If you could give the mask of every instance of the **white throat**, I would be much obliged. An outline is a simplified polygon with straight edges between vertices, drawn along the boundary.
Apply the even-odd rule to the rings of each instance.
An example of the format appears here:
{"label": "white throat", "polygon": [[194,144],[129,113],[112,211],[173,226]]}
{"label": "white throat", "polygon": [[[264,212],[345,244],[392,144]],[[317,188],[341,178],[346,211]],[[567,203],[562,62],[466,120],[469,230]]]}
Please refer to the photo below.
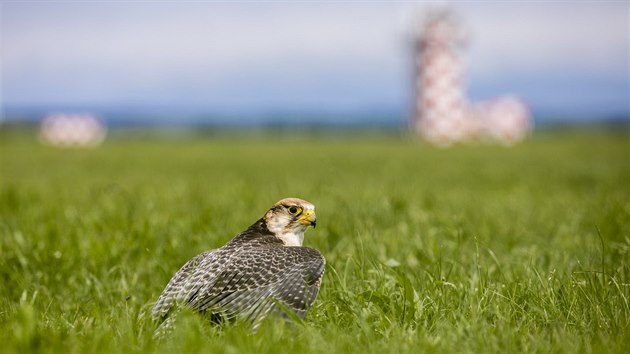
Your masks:
{"label": "white throat", "polygon": [[290,232],[280,233],[275,236],[279,238],[284,242],[285,246],[302,246],[304,237],[304,232],[297,232],[294,231]]}
{"label": "white throat", "polygon": [[308,227],[306,225],[299,223],[292,224],[293,227],[289,227],[291,220],[288,216],[282,215],[276,215],[274,218],[271,210],[266,216],[268,230],[272,232],[276,237],[282,240],[285,246],[302,246],[304,238],[304,234]]}
{"label": "white throat", "polygon": [[281,239],[285,246],[302,246],[302,242],[304,242],[304,231],[306,231],[306,226],[301,226],[292,229],[287,227],[289,220],[287,217],[279,217],[275,218],[271,218],[267,223],[267,227],[277,238]]}

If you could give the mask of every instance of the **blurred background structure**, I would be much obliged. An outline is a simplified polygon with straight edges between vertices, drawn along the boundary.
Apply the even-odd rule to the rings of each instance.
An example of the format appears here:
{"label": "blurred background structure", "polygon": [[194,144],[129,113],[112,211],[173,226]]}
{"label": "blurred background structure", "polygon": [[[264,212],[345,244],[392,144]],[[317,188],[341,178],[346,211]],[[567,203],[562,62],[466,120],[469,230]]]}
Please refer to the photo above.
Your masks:
{"label": "blurred background structure", "polygon": [[107,129],[98,118],[89,114],[50,114],[43,119],[40,126],[40,138],[44,143],[56,146],[65,147],[75,146],[78,147],[92,147],[100,145],[105,138]]}
{"label": "blurred background structure", "polygon": [[[224,127],[296,126],[303,127],[380,127],[398,129],[406,128],[414,98],[409,83],[414,80],[411,33],[421,6],[407,3],[281,3],[71,2],[1,2],[1,118],[4,123],[23,122],[38,123],[51,112],[91,112],[109,126]],[[522,138],[528,122],[525,116],[529,111],[538,125],[573,123],[630,122],[628,63],[628,2],[458,2],[452,6],[469,27],[470,45],[461,54],[460,62],[450,59],[451,74],[438,73],[441,80],[453,80],[450,94],[457,111],[450,125],[464,125],[462,116],[476,117],[471,127],[451,129],[454,135],[445,140],[458,140],[472,134],[511,142]],[[509,91],[519,97],[487,101]],[[433,125],[427,115],[423,124]],[[520,100],[528,103],[526,111]]]}
{"label": "blurred background structure", "polygon": [[413,129],[431,143],[443,146],[462,141],[483,139],[506,143],[514,143],[523,139],[530,129],[532,120],[524,103],[516,97],[509,96],[499,97],[489,101],[473,103],[469,101],[464,84],[465,71],[460,52],[466,40],[466,33],[460,19],[450,10],[446,8],[427,10],[419,20],[419,28],[415,38],[414,55],[415,79],[415,92],[410,124]]}
{"label": "blurred background structure", "polygon": [[444,9],[430,11],[419,16],[418,32],[414,41],[414,58],[415,78],[413,107],[411,117],[411,124],[413,129],[429,141],[436,144],[445,145],[466,139],[472,135],[473,123],[469,116],[469,109],[463,82],[464,69],[460,53],[461,48],[466,39],[459,19],[455,18],[453,13]]}

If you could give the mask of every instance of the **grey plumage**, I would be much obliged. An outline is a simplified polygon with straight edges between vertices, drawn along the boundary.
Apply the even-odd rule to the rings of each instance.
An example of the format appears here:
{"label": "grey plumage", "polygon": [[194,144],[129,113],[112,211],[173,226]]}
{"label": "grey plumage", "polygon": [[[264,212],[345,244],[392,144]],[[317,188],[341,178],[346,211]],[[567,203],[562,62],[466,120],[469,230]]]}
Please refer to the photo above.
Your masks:
{"label": "grey plumage", "polygon": [[[303,318],[317,296],[325,266],[325,260],[321,253],[314,249],[301,246],[301,238],[308,226],[315,225],[314,207],[308,202],[294,198],[287,198],[278,202],[260,219],[221,248],[205,252],[189,260],[171,279],[153,308],[152,313],[154,318],[170,323],[179,305],[184,304],[196,311],[209,314],[212,319],[218,321],[241,319],[248,321],[257,326],[263,318],[272,313],[286,314],[286,309]],[[294,208],[299,208],[299,212],[293,213]],[[296,242],[300,245],[289,246]],[[299,241],[295,241],[296,234]]]}

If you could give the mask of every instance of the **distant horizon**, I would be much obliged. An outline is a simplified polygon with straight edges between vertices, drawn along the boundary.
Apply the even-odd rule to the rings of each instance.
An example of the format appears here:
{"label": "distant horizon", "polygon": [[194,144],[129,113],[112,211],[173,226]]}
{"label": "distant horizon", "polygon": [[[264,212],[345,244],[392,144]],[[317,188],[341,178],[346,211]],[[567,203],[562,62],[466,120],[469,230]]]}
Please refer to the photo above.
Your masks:
{"label": "distant horizon", "polygon": [[[74,107],[27,106],[4,108],[0,117],[0,123],[38,123],[50,114],[85,114],[94,115],[110,126],[130,126],[149,127],[153,126],[180,127],[243,127],[247,126],[258,127],[289,126],[318,127],[353,127],[405,127],[409,119],[409,113],[399,110],[376,109],[341,112],[282,110],[270,110],[266,112],[226,113],[188,109],[145,107],[104,107],[94,108],[94,106]],[[579,115],[568,115],[551,113],[533,112],[532,117],[535,125],[619,123],[630,124],[630,114],[624,112],[594,115],[585,114]]]}

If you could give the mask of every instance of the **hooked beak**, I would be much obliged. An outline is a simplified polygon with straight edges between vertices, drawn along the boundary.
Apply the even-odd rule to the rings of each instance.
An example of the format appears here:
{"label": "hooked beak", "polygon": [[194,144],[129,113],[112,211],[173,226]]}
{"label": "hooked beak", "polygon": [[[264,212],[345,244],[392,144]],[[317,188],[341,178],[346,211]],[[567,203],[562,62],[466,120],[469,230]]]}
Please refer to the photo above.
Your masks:
{"label": "hooked beak", "polygon": [[307,226],[311,226],[316,227],[316,215],[314,210],[305,210],[298,220],[301,223]]}

